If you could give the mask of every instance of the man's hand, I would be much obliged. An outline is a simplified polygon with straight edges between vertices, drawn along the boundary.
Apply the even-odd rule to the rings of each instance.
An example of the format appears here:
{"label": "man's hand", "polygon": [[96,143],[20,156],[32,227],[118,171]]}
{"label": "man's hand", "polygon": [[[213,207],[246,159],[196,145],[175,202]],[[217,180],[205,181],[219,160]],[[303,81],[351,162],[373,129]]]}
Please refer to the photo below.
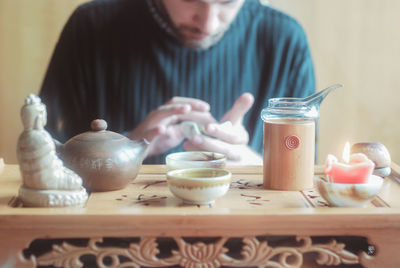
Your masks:
{"label": "man's hand", "polygon": [[209,112],[210,108],[209,104],[199,99],[180,97],[175,97],[152,112],[131,132],[127,136],[134,140],[144,138],[151,142],[148,151],[148,156],[160,154],[180,144],[183,140],[184,136],[178,124],[178,123],[190,119],[205,124],[216,122]]}
{"label": "man's hand", "polygon": [[200,150],[218,152],[225,154],[228,159],[236,161],[242,160],[242,158],[247,158],[249,161],[257,164],[261,162],[261,157],[250,149],[247,145],[249,140],[249,136],[247,131],[242,124],[244,116],[254,103],[254,97],[249,93],[244,93],[236,100],[232,107],[221,119],[220,124],[214,123],[207,124],[205,128],[208,135],[213,137],[209,137],[202,135],[196,135],[190,140],[184,141],[184,149],[189,151],[196,150]]}

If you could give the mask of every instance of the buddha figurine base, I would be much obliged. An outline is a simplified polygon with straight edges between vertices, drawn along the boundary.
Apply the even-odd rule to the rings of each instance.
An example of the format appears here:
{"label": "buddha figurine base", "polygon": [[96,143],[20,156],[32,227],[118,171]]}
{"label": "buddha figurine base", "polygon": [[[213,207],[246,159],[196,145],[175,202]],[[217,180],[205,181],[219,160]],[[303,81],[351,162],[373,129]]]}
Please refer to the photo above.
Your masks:
{"label": "buddha figurine base", "polygon": [[22,202],[25,207],[66,207],[73,206],[82,207],[85,203],[88,197],[86,190],[82,187],[78,190],[37,190],[31,189],[21,186],[19,190],[19,198]]}

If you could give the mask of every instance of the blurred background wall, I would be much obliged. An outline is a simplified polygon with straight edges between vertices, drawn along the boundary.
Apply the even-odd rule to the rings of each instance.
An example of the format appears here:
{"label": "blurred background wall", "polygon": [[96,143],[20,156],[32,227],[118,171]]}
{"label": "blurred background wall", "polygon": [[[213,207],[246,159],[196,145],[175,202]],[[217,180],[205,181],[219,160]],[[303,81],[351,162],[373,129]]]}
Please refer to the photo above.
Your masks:
{"label": "blurred background wall", "polygon": [[6,163],[17,163],[16,156],[16,145],[18,137],[23,128],[19,112],[26,96],[30,93],[38,93],[45,72],[53,50],[61,30],[66,21],[73,10],[79,4],[85,2],[84,0],[0,0],[0,157],[3,157]]}
{"label": "blurred background wall", "polygon": [[[400,25],[400,0],[301,0],[269,0],[269,4],[285,11],[297,18],[306,30],[314,59],[317,79],[317,88],[321,89],[335,83],[341,83],[346,86],[330,94],[321,105],[318,163],[323,163],[327,153],[333,153],[340,157],[345,142],[381,141],[388,148],[395,162],[400,163],[400,126],[399,122],[400,108],[398,102],[400,86],[400,52],[400,32],[396,26]],[[37,93],[59,34],[68,17],[78,4],[85,0],[0,0],[0,157],[4,158],[6,163],[17,163],[15,151],[18,136],[22,130],[19,111],[25,97],[30,93]]]}

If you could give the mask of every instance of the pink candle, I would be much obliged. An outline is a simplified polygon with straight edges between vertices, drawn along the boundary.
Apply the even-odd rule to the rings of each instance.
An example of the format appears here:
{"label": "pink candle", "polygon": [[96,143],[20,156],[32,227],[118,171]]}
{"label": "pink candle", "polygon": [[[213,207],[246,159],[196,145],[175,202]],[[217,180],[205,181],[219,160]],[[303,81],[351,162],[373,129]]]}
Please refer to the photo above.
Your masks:
{"label": "pink candle", "polygon": [[371,176],[374,169],[374,163],[363,154],[359,153],[349,155],[349,144],[347,143],[345,147],[343,155],[344,163],[339,162],[337,158],[333,155],[329,154],[327,157],[325,167],[325,173],[328,177],[330,182],[341,183],[346,183],[350,184],[363,183],[367,182],[369,176]]}

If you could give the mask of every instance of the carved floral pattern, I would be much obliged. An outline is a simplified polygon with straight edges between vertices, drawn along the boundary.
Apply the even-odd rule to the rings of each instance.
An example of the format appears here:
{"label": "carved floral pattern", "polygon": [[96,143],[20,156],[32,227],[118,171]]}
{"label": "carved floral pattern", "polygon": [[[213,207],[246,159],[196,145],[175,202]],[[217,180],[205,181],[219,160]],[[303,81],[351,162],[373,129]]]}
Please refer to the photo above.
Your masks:
{"label": "carved floral pattern", "polygon": [[[148,266],[159,267],[171,265],[170,262],[163,259],[159,259],[155,256],[160,253],[155,238],[147,238],[141,239],[139,243],[131,243],[129,248],[108,247],[98,247],[97,244],[102,242],[102,238],[94,238],[89,240],[88,246],[86,247],[73,246],[65,242],[61,245],[53,245],[52,251],[46,253],[34,259],[35,263],[41,266],[52,265],[56,267],[83,267],[83,263],[80,261],[80,257],[84,255],[92,255],[96,256],[96,260],[98,267],[104,268],[109,267],[133,267],[138,268],[142,266]],[[130,260],[129,261],[121,263],[119,257],[124,257]],[[105,258],[111,259],[111,263],[105,264]]]}
{"label": "carved floral pattern", "polygon": [[224,264],[224,259],[225,253],[229,250],[223,247],[227,239],[228,238],[223,238],[214,244],[209,244],[207,245],[202,242],[198,242],[192,245],[193,244],[186,243],[183,239],[179,238],[175,238],[179,248],[179,251],[173,251],[173,256],[179,261],[179,265],[183,267],[194,268],[198,268],[219,267]]}
{"label": "carved floral pattern", "polygon": [[[303,263],[303,254],[312,252],[317,253],[315,261],[321,265],[359,264],[366,256],[364,251],[358,256],[344,249],[346,245],[333,240],[327,243],[313,244],[311,237],[295,237],[300,246],[273,247],[269,246],[267,241],[260,241],[255,237],[248,237],[242,238],[243,246],[241,252],[242,258],[237,259],[227,255],[228,249],[224,246],[229,237],[224,237],[213,243],[197,242],[193,244],[187,242],[181,237],[173,237],[178,246],[178,250],[172,250],[172,256],[165,258],[158,258],[159,250],[155,237],[142,238],[138,243],[130,243],[128,248],[112,247],[101,247],[96,244],[103,242],[101,238],[91,238],[87,246],[75,246],[65,242],[61,245],[53,245],[53,250],[39,256],[30,256],[28,260],[20,255],[19,262],[25,264],[29,263],[41,266],[52,265],[58,267],[83,267],[80,257],[84,255],[95,255],[98,267],[104,268],[109,267],[133,267],[138,268],[143,266],[160,267],[175,265],[191,268],[202,268],[226,266],[241,267],[245,266],[272,267],[285,267],[290,268],[301,267]],[[121,262],[119,257],[124,257],[125,261]]]}

